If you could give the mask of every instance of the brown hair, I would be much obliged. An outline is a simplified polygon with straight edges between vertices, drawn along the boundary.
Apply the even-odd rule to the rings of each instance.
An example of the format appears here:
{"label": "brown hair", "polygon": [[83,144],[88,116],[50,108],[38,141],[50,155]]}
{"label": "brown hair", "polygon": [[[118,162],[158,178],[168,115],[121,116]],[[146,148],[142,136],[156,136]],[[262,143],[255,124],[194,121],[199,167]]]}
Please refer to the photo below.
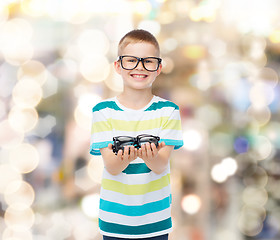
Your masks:
{"label": "brown hair", "polygon": [[158,42],[156,38],[149,32],[145,30],[140,29],[136,29],[129,32],[125,35],[123,37],[120,41],[118,47],[118,53],[119,57],[121,54],[121,52],[128,44],[140,42],[146,42],[151,44],[154,45],[158,53],[158,55],[160,54],[160,50]]}

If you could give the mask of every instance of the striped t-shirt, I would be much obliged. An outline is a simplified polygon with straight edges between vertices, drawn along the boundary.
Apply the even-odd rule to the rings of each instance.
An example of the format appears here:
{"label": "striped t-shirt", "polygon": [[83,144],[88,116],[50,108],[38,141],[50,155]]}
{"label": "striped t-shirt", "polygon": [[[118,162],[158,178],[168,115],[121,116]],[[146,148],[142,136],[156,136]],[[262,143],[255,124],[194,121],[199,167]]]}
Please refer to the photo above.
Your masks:
{"label": "striped t-shirt", "polygon": [[[104,169],[100,195],[99,224],[100,231],[102,235],[123,238],[144,238],[162,235],[170,232],[172,227],[171,214],[170,166],[162,174],[157,174],[149,169],[142,159],[138,158],[129,164],[127,168],[121,173],[117,175],[112,175]],[[175,150],[180,148],[183,144],[179,109],[177,105],[155,95],[150,102],[145,108],[138,110],[129,109],[121,105],[118,101],[116,97],[102,101],[92,108],[92,112],[93,116],[90,153],[94,155],[100,155],[100,148],[107,147],[109,143],[113,143],[113,136],[130,136],[135,137],[141,134],[151,134],[160,137],[160,141],[164,141],[166,145],[173,145]]]}

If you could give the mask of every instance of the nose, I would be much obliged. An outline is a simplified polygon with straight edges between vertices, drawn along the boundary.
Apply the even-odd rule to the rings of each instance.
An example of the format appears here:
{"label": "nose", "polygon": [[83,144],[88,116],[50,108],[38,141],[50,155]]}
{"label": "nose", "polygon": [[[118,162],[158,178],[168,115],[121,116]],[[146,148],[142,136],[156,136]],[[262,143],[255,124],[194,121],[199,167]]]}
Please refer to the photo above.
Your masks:
{"label": "nose", "polygon": [[[144,64],[144,59],[139,59],[139,60],[135,68],[138,69],[142,69],[140,70],[145,69]],[[141,61],[141,65],[140,63]]]}

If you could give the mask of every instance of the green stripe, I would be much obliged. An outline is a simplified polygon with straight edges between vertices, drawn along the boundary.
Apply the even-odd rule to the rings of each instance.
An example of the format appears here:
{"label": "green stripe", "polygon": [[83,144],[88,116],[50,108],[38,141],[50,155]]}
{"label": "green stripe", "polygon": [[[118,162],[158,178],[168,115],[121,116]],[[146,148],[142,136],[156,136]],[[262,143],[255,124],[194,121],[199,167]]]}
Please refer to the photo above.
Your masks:
{"label": "green stripe", "polygon": [[171,218],[170,218],[154,223],[153,223],[137,226],[130,226],[112,223],[103,221],[99,218],[99,226],[101,230],[105,232],[112,233],[127,235],[136,235],[153,233],[169,229],[172,227],[172,223]]}
{"label": "green stripe", "polygon": [[138,174],[147,173],[151,172],[151,168],[150,170],[145,163],[138,163],[134,164],[129,164],[127,168],[121,172],[128,174]]}
{"label": "green stripe", "polygon": [[94,108],[93,106],[92,112],[95,112],[106,108],[110,108],[118,111],[124,111],[120,108],[119,108],[117,104],[115,103],[117,102],[111,101],[104,101],[106,102],[102,102],[98,103]]}
{"label": "green stripe", "polygon": [[151,181],[150,183],[144,184],[126,184],[113,180],[107,179],[103,179],[102,181],[102,185],[103,189],[104,189],[120,193],[126,195],[143,195],[147,193],[156,191],[161,189],[169,185],[170,183],[170,174],[168,174],[157,180]]}
{"label": "green stripe", "polygon": [[100,209],[107,212],[119,214],[127,216],[142,216],[144,215],[162,211],[170,207],[171,199],[171,195],[163,199],[157,201],[135,206],[136,205],[126,205],[109,201],[102,199],[100,199]]}
{"label": "green stripe", "polygon": [[145,110],[146,111],[152,111],[160,109],[164,107],[172,107],[178,110],[180,108],[177,105],[172,102],[168,101],[161,101],[157,102],[154,102],[150,107]]}

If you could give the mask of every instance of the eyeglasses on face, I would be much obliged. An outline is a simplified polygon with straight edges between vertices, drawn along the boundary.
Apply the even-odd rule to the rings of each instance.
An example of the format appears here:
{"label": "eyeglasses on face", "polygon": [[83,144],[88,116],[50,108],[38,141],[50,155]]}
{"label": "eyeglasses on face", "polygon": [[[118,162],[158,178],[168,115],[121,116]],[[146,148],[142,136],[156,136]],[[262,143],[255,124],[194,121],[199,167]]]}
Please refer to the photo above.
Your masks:
{"label": "eyeglasses on face", "polygon": [[135,69],[138,65],[141,60],[143,66],[145,70],[152,72],[157,71],[162,61],[162,59],[157,57],[151,57],[141,58],[133,56],[123,55],[125,56],[120,56],[118,57],[118,61],[121,61],[121,65],[123,69],[127,70],[131,70]]}
{"label": "eyeglasses on face", "polygon": [[146,143],[154,143],[158,148],[158,143],[160,139],[160,137],[146,134],[141,134],[136,137],[124,136],[118,136],[113,138],[113,151],[116,155],[120,149],[121,150],[124,151],[124,147],[127,146],[133,146],[138,149],[141,148],[142,145]]}

